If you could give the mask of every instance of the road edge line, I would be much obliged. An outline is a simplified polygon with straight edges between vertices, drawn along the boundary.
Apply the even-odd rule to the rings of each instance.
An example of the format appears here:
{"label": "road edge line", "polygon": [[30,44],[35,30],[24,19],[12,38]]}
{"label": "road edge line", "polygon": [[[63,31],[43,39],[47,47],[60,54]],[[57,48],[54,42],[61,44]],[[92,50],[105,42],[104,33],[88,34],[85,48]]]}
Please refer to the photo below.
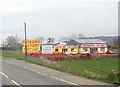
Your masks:
{"label": "road edge line", "polygon": [[7,78],[9,78],[5,73],[1,72],[1,74]]}

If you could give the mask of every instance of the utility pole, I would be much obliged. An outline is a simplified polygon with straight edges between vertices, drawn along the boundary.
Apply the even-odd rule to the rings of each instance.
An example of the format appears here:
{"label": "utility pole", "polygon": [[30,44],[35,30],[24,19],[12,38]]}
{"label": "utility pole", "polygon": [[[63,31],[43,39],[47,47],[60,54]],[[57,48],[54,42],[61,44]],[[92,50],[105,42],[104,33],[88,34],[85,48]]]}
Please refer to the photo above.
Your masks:
{"label": "utility pole", "polygon": [[16,33],[16,42],[15,47],[16,47],[16,51],[18,51],[18,47],[17,46],[18,46],[17,35]]}
{"label": "utility pole", "polygon": [[26,29],[26,23],[24,23],[25,35],[25,49],[26,61],[27,59],[27,45],[26,42],[27,44],[27,40]]}

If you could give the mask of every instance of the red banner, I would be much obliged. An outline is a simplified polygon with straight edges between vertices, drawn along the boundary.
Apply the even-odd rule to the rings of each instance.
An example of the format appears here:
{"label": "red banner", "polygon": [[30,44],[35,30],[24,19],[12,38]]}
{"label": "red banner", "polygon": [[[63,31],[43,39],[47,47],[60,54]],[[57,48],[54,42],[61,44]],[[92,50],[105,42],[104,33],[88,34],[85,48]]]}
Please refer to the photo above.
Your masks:
{"label": "red banner", "polygon": [[90,48],[95,47],[106,47],[106,44],[82,44],[82,47],[92,47]]}

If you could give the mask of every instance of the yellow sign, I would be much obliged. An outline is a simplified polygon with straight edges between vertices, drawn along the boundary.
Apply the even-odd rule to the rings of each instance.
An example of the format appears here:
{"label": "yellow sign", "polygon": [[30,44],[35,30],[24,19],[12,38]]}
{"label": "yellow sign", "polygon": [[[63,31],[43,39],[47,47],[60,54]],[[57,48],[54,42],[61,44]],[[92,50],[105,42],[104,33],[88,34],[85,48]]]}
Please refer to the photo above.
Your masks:
{"label": "yellow sign", "polygon": [[[40,50],[40,40],[26,40],[27,53],[28,52],[39,52]],[[25,40],[23,40],[22,43],[22,51],[24,54],[25,50]]]}

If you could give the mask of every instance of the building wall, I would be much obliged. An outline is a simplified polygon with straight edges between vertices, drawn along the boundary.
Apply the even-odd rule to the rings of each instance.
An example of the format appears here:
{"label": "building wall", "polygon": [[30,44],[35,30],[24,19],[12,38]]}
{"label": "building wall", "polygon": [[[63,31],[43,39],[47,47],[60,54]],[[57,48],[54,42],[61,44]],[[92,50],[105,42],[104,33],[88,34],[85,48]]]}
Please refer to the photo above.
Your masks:
{"label": "building wall", "polygon": [[79,53],[80,53],[84,50],[85,51],[86,49],[86,52],[91,53],[92,53],[93,50],[93,53],[106,53],[107,51],[107,44],[84,44],[86,45],[82,44],[81,44],[79,49]]}
{"label": "building wall", "polygon": [[[88,44],[88,47],[82,47],[82,44],[79,45],[81,46],[71,45],[62,45],[64,46],[60,45],[53,46],[53,53],[64,53],[65,51],[62,50],[65,49],[67,50],[67,52],[72,53],[72,49],[76,50],[79,54],[80,53],[86,48],[86,51],[89,53],[91,53],[91,49],[93,48],[93,49],[96,48],[97,49],[96,52],[92,52],[95,53],[106,53],[107,51],[107,45],[104,45],[102,48],[100,43],[100,47],[98,46],[99,47],[96,46],[94,47],[94,45],[97,45],[95,44],[93,44],[92,43],[93,47],[91,45],[90,48]],[[55,50],[58,49],[58,51]],[[104,48],[104,49],[103,50],[103,48]]]}
{"label": "building wall", "polygon": [[98,49],[98,53],[106,53],[107,51],[107,47],[105,47],[103,51],[102,51],[100,47]]}
{"label": "building wall", "polygon": [[[79,49],[79,53],[81,53],[84,49],[81,47]],[[90,48],[85,48],[88,50],[86,52],[90,53]]]}
{"label": "building wall", "polygon": [[[65,49],[67,50],[67,52],[72,53],[72,49],[76,50],[78,52],[78,46],[75,45],[65,45],[65,46],[53,46],[53,53],[64,53],[65,52]],[[58,49],[58,50],[57,49]],[[57,50],[57,51],[56,51]]]}
{"label": "building wall", "polygon": [[[102,52],[100,47],[98,48],[97,49],[97,53],[106,53],[107,52],[107,48],[105,46],[104,51],[103,50]],[[81,48],[80,46],[78,53],[81,53],[83,50],[82,46]],[[88,47],[86,52],[91,53],[90,50],[90,48]]]}

